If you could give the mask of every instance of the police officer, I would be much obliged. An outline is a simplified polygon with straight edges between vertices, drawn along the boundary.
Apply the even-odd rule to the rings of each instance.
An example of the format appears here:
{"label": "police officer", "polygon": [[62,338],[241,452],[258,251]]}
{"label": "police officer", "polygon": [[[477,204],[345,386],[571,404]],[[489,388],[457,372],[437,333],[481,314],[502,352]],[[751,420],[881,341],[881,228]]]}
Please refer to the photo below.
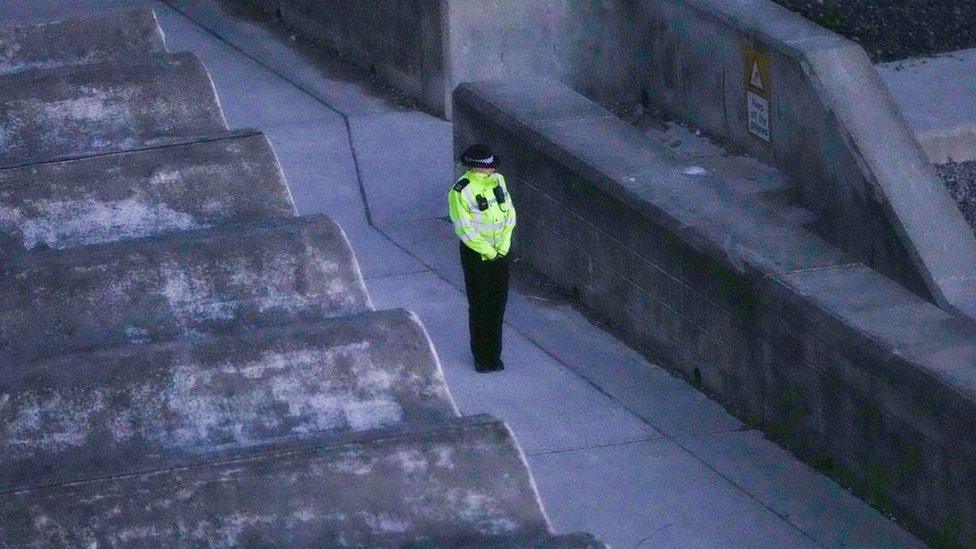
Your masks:
{"label": "police officer", "polygon": [[508,293],[509,265],[509,253],[516,220],[516,213],[503,176],[496,172],[500,160],[486,145],[473,145],[463,153],[460,160],[467,170],[449,192],[449,212],[457,235],[460,239],[460,257],[464,273],[469,309],[470,344],[477,372],[499,371],[505,369],[501,358],[502,344],[502,328]]}

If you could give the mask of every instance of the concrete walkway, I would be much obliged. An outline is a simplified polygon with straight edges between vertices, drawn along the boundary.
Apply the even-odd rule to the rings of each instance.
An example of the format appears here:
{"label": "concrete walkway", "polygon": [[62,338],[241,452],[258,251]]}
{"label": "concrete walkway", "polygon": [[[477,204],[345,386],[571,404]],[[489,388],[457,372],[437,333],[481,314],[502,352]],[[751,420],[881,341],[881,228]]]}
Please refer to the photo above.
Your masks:
{"label": "concrete walkway", "polygon": [[934,163],[943,163],[948,161],[965,162],[976,160],[976,49],[969,49],[926,58],[914,58],[877,65],[879,73],[925,149]]}
{"label": "concrete walkway", "polygon": [[[406,307],[419,313],[435,341],[450,388],[463,414],[489,412],[509,422],[526,454],[556,532],[588,531],[617,547],[915,546],[920,542],[865,504],[745,426],[692,387],[665,372],[592,323],[555,292],[539,292],[539,285],[520,279],[512,296],[505,337],[506,372],[488,376],[474,374],[467,349],[465,302],[455,240],[446,219],[446,193],[454,179],[450,123],[397,105],[394,98],[378,90],[360,73],[337,60],[306,55],[304,47],[260,22],[230,17],[206,1],[179,3],[184,14],[159,3],[155,5],[171,51],[188,50],[200,56],[211,72],[230,126],[265,129],[278,152],[300,213],[328,213],[343,224],[362,265],[376,307]],[[0,19],[35,19],[145,3],[137,1],[100,2],[22,0],[5,2]]]}

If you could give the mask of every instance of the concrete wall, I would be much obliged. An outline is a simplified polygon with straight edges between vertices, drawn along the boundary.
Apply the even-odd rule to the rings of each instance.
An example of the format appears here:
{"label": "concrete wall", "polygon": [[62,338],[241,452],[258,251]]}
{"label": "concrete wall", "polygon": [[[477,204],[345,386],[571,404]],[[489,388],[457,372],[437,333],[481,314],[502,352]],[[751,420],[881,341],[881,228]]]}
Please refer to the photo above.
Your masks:
{"label": "concrete wall", "polygon": [[[639,92],[633,43],[634,29],[629,16],[634,0],[600,0],[581,2],[573,0],[387,0],[368,2],[353,0],[259,0],[255,2],[269,13],[278,16],[296,32],[344,55],[361,65],[374,68],[379,75],[439,115],[451,118],[451,91],[462,82],[492,78],[549,75],[562,80],[592,97],[637,100]],[[178,4],[190,0],[174,0]]]}
{"label": "concrete wall", "polygon": [[[971,282],[976,275],[976,240],[861,47],[767,0],[642,0],[640,6],[641,78],[650,101],[665,107],[669,112],[746,152],[786,170],[795,182],[800,202],[820,218],[815,231],[859,260],[942,306],[976,317]],[[748,100],[750,91],[768,101],[768,141],[750,132]],[[763,90],[749,85],[758,62]]]}
{"label": "concrete wall", "polygon": [[735,199],[734,189],[711,177],[690,176],[638,131],[556,82],[485,83],[463,84],[455,93],[457,150],[477,140],[497,148],[520,216],[516,252],[564,288],[577,290],[583,304],[619,325],[629,339],[714,395],[729,408],[814,464],[849,484],[875,505],[893,511],[932,540],[975,543],[976,533],[976,332],[968,321],[942,311],[804,229],[790,225],[751,201]]}

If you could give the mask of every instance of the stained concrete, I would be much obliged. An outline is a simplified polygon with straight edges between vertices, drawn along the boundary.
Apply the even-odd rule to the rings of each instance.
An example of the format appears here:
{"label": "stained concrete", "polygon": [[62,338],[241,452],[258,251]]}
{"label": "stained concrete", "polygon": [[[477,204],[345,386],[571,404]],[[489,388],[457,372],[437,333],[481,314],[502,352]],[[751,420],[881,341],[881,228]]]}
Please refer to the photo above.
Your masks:
{"label": "stained concrete", "polygon": [[[543,468],[534,462],[557,532],[575,531],[583,523],[618,546],[627,546],[629,540],[653,539],[658,525],[653,519],[679,506],[682,518],[702,528],[685,528],[675,545],[690,546],[716,539],[735,539],[735,532],[755,530],[769,535],[749,538],[757,545],[774,545],[796,527],[790,517],[770,510],[774,500],[751,485],[715,471],[716,456],[684,449],[664,455],[658,469],[665,478],[678,476],[690,465],[696,472],[694,480],[665,497],[657,484],[645,482],[650,469],[630,465],[654,461],[648,443],[621,440],[607,449],[629,449],[608,460],[597,460],[593,427],[605,419],[614,422],[627,413],[662,432],[666,440],[683,432],[712,433],[739,428],[737,422],[695,389],[668,374],[579,313],[571,304],[554,304],[521,288],[513,290],[513,312],[506,333],[508,370],[495,380],[472,372],[463,337],[464,297],[457,284],[456,244],[446,222],[436,219],[406,221],[394,228],[395,218],[378,227],[362,221],[349,235],[372,245],[355,248],[377,276],[368,282],[377,302],[389,307],[408,304],[420,312],[443,353],[445,371],[461,407],[475,411],[486,401],[505,413],[511,386],[548,387],[552,390],[525,404],[512,419],[539,427],[520,436],[542,452],[557,419],[544,412],[556,406],[564,389],[575,396],[562,409],[588,426],[575,438],[563,438],[550,456],[559,458],[556,467]],[[311,65],[285,42],[251,22],[225,21],[212,36],[193,31],[190,22],[159,4],[159,16],[170,44],[188,44],[216,74],[226,70],[227,78],[214,77],[219,86],[234,86],[233,74],[257,58],[270,69],[254,64],[252,69],[285,77],[262,79],[269,93],[285,92],[299,82],[313,95],[349,115],[372,112],[386,102],[336,59],[322,65]],[[341,124],[315,116],[301,121],[299,104],[281,103],[281,122],[267,128],[274,143],[279,135],[287,136],[279,150],[286,174],[303,190],[294,194],[299,211],[326,213],[345,220],[361,219],[369,205],[333,188],[357,189],[358,154]],[[828,506],[814,527],[830,528],[847,520],[839,514],[853,507],[864,512],[866,528],[892,527],[883,517],[830,482],[830,493],[850,506]],[[26,3],[14,0],[0,8],[26,16],[133,3],[65,0]],[[370,201],[398,200],[397,180],[388,163],[374,171],[382,176],[370,179],[369,186],[388,186],[389,192],[372,190]],[[805,490],[806,484],[759,472],[756,477],[785,492],[812,499],[814,505],[827,500]],[[432,136],[423,146],[437,149],[447,163],[452,162],[451,143]],[[247,124],[249,103],[232,93],[238,111],[238,123]],[[440,284],[410,284],[418,267]],[[508,538],[492,546],[533,546],[523,539]],[[303,147],[306,136],[328,143],[322,147]],[[402,155],[403,163],[426,157],[427,151]],[[777,454],[774,464],[796,463],[791,456]],[[763,456],[745,454],[744,463],[758,463]],[[393,265],[384,264],[393,249],[400,255]],[[594,406],[601,414],[590,423],[586,420]],[[802,478],[823,478],[801,467]],[[543,365],[535,377],[525,375],[537,364]],[[263,108],[254,113],[255,121],[269,114]],[[608,482],[607,470],[620,472]],[[911,537],[902,532],[898,544]],[[386,232],[401,246],[392,245]],[[342,159],[341,169],[332,159]]]}
{"label": "stained concrete", "polygon": [[[588,535],[552,536],[520,448],[502,422],[486,417],[461,419],[445,385],[438,361],[419,319],[404,311],[373,313],[358,265],[340,226],[327,217],[295,219],[296,210],[268,141],[257,133],[218,131],[208,136],[163,132],[148,143],[119,140],[118,149],[88,150],[77,158],[36,160],[5,172],[7,241],[16,244],[0,261],[0,277],[13,282],[0,315],[0,407],[8,414],[1,443],[3,460],[0,545],[48,543],[400,546],[404,544],[475,546],[603,547]],[[240,62],[222,78],[249,77],[232,100],[259,121],[278,112],[264,101],[273,91],[250,83],[276,83],[276,77]],[[286,123],[338,119],[348,129],[349,118],[293,89]],[[367,204],[346,213],[372,253],[397,246],[365,231],[371,218]],[[187,34],[211,52],[227,49],[196,28]],[[107,128],[89,123],[84,130],[103,138]],[[329,202],[348,208],[352,196]],[[310,104],[317,113],[297,114]]]}
{"label": "stained concrete", "polygon": [[0,418],[0,491],[169,467],[190,462],[218,448],[245,447],[289,438],[320,439],[349,431],[365,431],[404,422],[423,423],[448,419],[457,415],[434,351],[418,318],[402,310],[368,313],[319,322],[260,329],[241,335],[210,338],[197,342],[176,342],[108,349],[100,352],[63,355],[45,361],[4,363],[0,368],[5,398]]}
{"label": "stained concrete", "polygon": [[[367,280],[371,295],[379,307],[406,305],[421,315],[439,351],[450,388],[462,411],[477,411],[486,405],[511,424],[523,445],[545,453],[546,446],[559,451],[529,457],[556,532],[573,532],[585,526],[616,547],[629,547],[642,539],[671,541],[661,546],[700,546],[717,539],[747,539],[757,546],[774,546],[798,528],[814,540],[818,530],[836,530],[841,538],[852,508],[863,518],[865,532],[890,532],[896,546],[910,546],[918,541],[863,502],[784,452],[769,456],[751,447],[740,457],[744,466],[768,462],[782,468],[797,467],[797,476],[791,479],[762,468],[752,477],[824,511],[813,525],[776,512],[778,499],[731,474],[715,454],[680,445],[682,450],[657,454],[654,442],[687,435],[707,435],[747,429],[737,420],[690,384],[674,377],[580,312],[573,303],[514,285],[505,335],[507,370],[501,374],[486,377],[473,372],[465,336],[466,306],[457,255],[457,245],[449,224],[432,205],[430,219],[388,219],[381,224],[363,226],[361,232],[393,239],[425,273],[402,271],[391,265]],[[216,72],[241,62],[239,56],[259,60],[266,70],[280,75],[281,90],[299,84],[311,95],[364,125],[383,103],[384,97],[368,86],[354,84],[360,77],[328,53],[319,52],[319,59],[304,58],[305,45],[282,38],[275,25],[250,18],[230,19],[208,2],[196,3],[186,12],[214,33],[213,42],[224,41],[240,51],[208,45],[204,62]],[[402,200],[395,162],[383,162],[383,169],[356,161],[362,151],[370,164],[379,154],[362,143],[341,146],[348,137],[341,125],[326,120],[282,123],[269,128],[295,195],[299,211],[321,211],[342,219],[354,219],[356,203],[336,199],[327,191],[336,185],[358,185],[354,167],[367,168],[377,175],[365,183],[370,207],[392,212],[397,206],[381,202]],[[621,414],[629,414],[664,434],[647,442],[619,438],[602,453],[591,447],[610,438],[596,428],[605,418],[620,423]],[[434,146],[445,163],[453,162],[452,142],[425,139],[403,145],[401,160],[412,173]],[[159,15],[171,44],[179,42],[187,21],[162,9]],[[390,249],[378,245],[355,248],[364,265],[382,266]],[[681,518],[695,527],[682,527],[682,537],[663,538],[669,522],[656,520],[679,508]],[[664,479],[682,477],[689,482],[667,494],[647,478],[656,469]],[[537,399],[513,397],[513,387],[545,387]],[[435,182],[440,169],[432,169],[429,193],[446,192],[451,182]],[[299,139],[307,134],[329,145],[330,153],[317,160],[327,147],[306,147]],[[431,127],[403,116],[404,133]],[[328,173],[334,158],[350,158],[339,172]],[[575,438],[562,436],[575,427],[574,420],[586,424]],[[829,490],[818,494],[807,487],[823,480]],[[567,407],[560,407],[561,394],[573,394]],[[555,368],[578,376],[550,375]],[[690,465],[697,472],[692,476],[681,476]],[[552,468],[542,465],[545,457],[552,457]],[[571,415],[549,414],[557,407]],[[631,434],[626,430],[615,430],[613,436]],[[608,471],[620,472],[608,482]],[[766,536],[744,536],[750,530]],[[294,113],[282,113],[282,119],[291,119]]]}
{"label": "stained concrete", "polygon": [[211,227],[226,224],[293,217],[297,215],[288,187],[269,142],[262,134],[251,131],[221,137],[63,161],[46,162],[0,171],[0,256],[36,249],[61,249]]}
{"label": "stained concrete", "polygon": [[[643,87],[653,104],[747,153],[784,169],[793,177],[801,204],[817,216],[816,232],[855,258],[950,312],[976,317],[971,290],[954,282],[976,278],[976,240],[862,47],[767,0],[681,0],[671,2],[639,1]],[[765,89],[769,103],[769,140],[759,139],[749,130],[748,83],[753,65],[745,60],[752,54],[768,61]]]}
{"label": "stained concrete", "polygon": [[0,167],[27,164],[42,160],[124,150],[164,138],[217,133],[227,129],[212,83],[204,67],[193,54],[156,54],[145,58],[55,69],[32,71],[0,77]]}
{"label": "stained concrete", "polygon": [[504,423],[482,416],[412,428],[398,427],[331,444],[303,442],[282,445],[269,452],[251,452],[221,461],[4,494],[0,507],[0,543],[7,545],[74,545],[107,544],[166,545],[178,540],[182,544],[318,546],[323,543],[339,546],[474,545],[498,536],[520,535],[531,540],[548,538],[547,524],[518,448]]}
{"label": "stained concrete", "polygon": [[259,326],[301,319],[318,319],[362,312],[369,308],[369,300],[356,261],[340,227],[325,217],[291,220],[186,232],[168,236],[57,251],[27,253],[0,266],[0,277],[11,282],[0,289],[5,306],[0,313],[0,352],[8,361],[100,347],[242,331]]}
{"label": "stained concrete", "polygon": [[[799,227],[783,225],[757,204],[745,202],[705,175],[689,177],[633,128],[605,116],[569,119],[540,117],[528,98],[524,103],[532,118],[521,118],[518,103],[510,100],[519,86],[492,82],[463,85],[456,93],[456,146],[485,140],[498,148],[513,198],[520,210],[519,254],[566,292],[577,288],[583,304],[618,327],[632,343],[663,356],[675,371],[696,381],[741,417],[810,461],[848,481],[861,496],[880,501],[932,540],[945,539],[965,545],[972,537],[976,475],[967,464],[976,454],[976,393],[972,368],[976,334],[970,321],[943,311]],[[562,111],[560,95],[549,95],[555,113]],[[807,534],[811,525],[790,522]]]}
{"label": "stained concrete", "polygon": [[144,55],[148,53],[165,53],[164,37],[151,9],[144,8],[127,12],[117,12],[107,16],[65,19],[38,24],[4,25],[0,30],[0,74],[19,72],[106,61],[113,61],[125,55]]}

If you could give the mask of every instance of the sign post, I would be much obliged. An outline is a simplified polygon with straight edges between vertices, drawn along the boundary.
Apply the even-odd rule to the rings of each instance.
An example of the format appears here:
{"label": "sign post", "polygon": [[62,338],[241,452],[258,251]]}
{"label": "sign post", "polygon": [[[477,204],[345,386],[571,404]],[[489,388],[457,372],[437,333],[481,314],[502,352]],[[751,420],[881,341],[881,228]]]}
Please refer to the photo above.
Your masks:
{"label": "sign post", "polygon": [[747,99],[747,108],[749,132],[766,143],[771,141],[771,120],[770,107],[772,92],[770,74],[770,55],[748,46],[743,51],[745,82],[745,88]]}

